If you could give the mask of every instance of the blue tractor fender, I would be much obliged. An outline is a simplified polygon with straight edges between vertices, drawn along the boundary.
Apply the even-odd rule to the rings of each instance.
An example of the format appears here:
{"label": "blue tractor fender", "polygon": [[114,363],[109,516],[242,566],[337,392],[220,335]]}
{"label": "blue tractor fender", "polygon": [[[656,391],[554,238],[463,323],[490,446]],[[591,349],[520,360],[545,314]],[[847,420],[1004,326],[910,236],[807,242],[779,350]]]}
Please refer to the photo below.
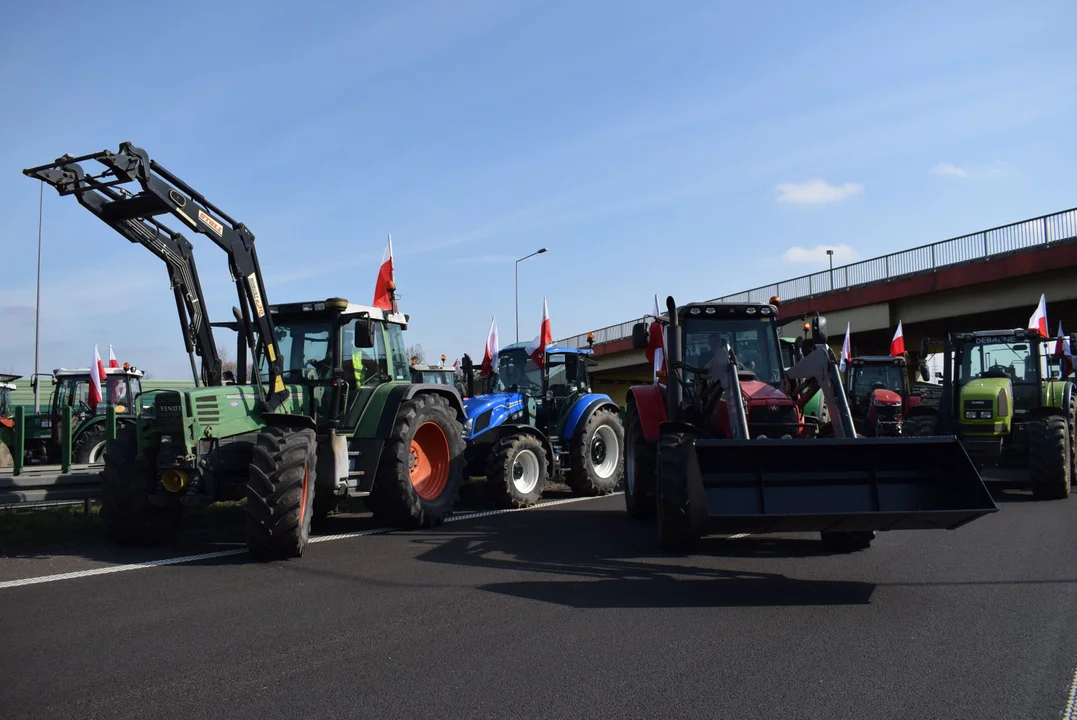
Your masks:
{"label": "blue tractor fender", "polygon": [[464,400],[464,440],[471,442],[482,436],[492,432],[509,423],[522,411],[526,411],[526,400],[521,393],[499,393],[472,397]]}
{"label": "blue tractor fender", "polygon": [[581,430],[585,427],[587,422],[596,411],[605,408],[609,409],[620,418],[620,409],[607,394],[589,393],[579,398],[566,416],[560,437],[565,441],[569,441]]}

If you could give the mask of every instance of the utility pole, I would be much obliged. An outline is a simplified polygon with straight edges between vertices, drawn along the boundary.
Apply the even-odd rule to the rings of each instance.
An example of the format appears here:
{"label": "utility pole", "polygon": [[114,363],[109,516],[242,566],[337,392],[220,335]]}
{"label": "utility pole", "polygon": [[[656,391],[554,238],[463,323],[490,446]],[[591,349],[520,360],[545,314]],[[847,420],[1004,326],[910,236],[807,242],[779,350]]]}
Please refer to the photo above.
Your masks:
{"label": "utility pole", "polygon": [[40,412],[39,374],[39,344],[40,322],[40,287],[41,275],[42,241],[43,195],[44,183],[39,183],[39,222],[38,235],[37,258],[36,298],[35,307],[35,349],[34,372],[32,379],[34,390],[34,409],[36,415]]}

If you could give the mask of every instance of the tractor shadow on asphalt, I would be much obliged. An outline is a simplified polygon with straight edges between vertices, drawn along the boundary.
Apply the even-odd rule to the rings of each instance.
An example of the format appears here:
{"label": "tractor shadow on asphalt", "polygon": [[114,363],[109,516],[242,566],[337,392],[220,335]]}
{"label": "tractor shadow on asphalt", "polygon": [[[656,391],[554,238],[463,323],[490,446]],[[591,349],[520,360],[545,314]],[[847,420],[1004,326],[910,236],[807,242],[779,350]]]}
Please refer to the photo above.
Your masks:
{"label": "tractor shadow on asphalt", "polygon": [[665,555],[656,550],[654,523],[636,522],[621,514],[600,511],[550,509],[469,520],[463,527],[417,536],[414,542],[431,546],[416,557],[419,561],[548,576],[544,579],[513,580],[478,585],[484,591],[578,608],[637,608],[867,605],[876,586],[872,583],[834,580],[806,580],[744,567],[743,558],[828,556],[817,540],[790,538],[704,538],[693,554]]}

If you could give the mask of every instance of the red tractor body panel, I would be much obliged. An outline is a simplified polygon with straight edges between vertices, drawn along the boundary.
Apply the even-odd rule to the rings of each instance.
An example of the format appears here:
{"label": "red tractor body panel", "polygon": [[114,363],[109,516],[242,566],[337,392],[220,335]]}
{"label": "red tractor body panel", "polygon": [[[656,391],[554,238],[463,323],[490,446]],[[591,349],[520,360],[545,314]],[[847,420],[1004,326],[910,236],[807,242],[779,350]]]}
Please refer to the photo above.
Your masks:
{"label": "red tractor body panel", "polygon": [[659,424],[667,419],[667,415],[664,394],[662,387],[656,384],[641,386],[636,386],[629,388],[628,393],[629,402],[635,403],[640,419],[641,427],[645,438],[648,442],[657,443],[659,436]]}

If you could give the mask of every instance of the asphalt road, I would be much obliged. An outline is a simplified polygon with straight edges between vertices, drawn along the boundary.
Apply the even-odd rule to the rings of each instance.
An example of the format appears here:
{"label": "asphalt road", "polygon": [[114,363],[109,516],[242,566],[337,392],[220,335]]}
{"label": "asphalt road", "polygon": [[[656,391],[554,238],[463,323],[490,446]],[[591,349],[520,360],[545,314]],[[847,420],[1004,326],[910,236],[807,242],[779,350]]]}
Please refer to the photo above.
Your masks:
{"label": "asphalt road", "polygon": [[[827,555],[812,536],[712,538],[690,556],[663,556],[655,550],[653,527],[627,519],[620,496],[453,522],[433,531],[371,535],[318,543],[300,560],[270,564],[253,563],[243,555],[0,589],[0,718],[226,718],[234,720],[281,718],[738,718],[1060,718],[1069,700],[1077,653],[1077,500],[1037,504],[1018,494],[1000,502],[1001,511],[958,530],[883,534],[870,550],[852,555]],[[341,518],[331,531],[352,532],[369,520]]]}

